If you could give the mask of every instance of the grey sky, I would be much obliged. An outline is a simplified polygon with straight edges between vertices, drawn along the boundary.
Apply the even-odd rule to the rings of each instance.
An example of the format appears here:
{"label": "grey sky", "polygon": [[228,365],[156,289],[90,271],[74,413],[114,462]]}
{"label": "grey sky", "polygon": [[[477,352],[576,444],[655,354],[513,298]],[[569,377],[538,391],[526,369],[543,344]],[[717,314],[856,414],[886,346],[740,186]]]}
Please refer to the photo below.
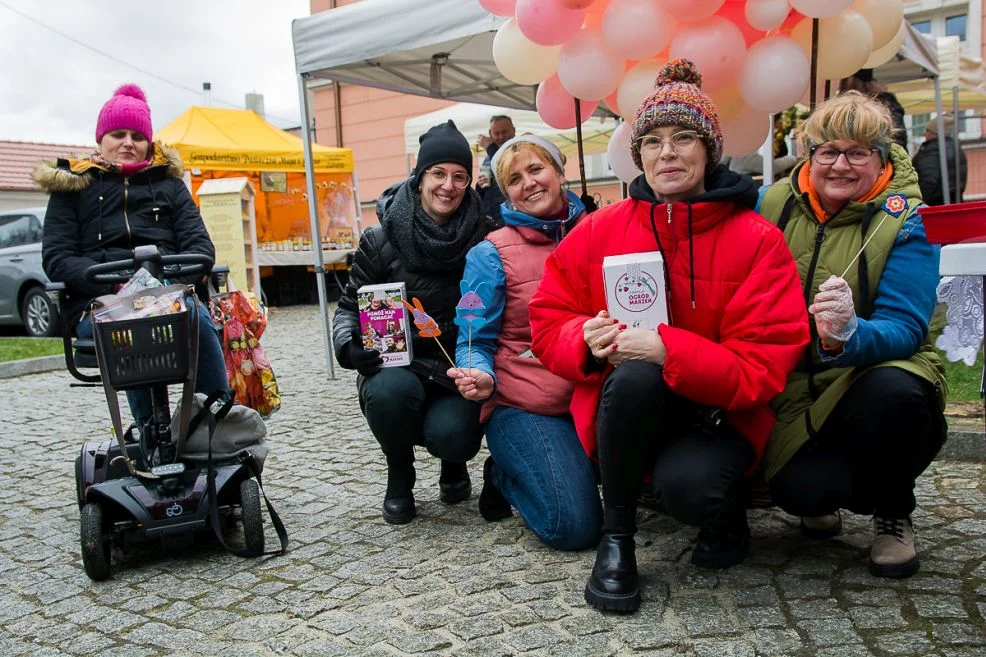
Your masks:
{"label": "grey sky", "polygon": [[[155,129],[162,127],[192,105],[203,104],[202,81],[212,83],[212,106],[243,106],[246,92],[263,93],[268,120],[281,127],[299,124],[297,83],[291,40],[291,20],[309,15],[309,0],[170,0],[166,3],[129,0],[0,0],[0,139],[92,145],[98,111],[119,84],[133,81],[145,89]],[[97,53],[26,18],[22,13],[76,40],[147,72],[143,73]]]}

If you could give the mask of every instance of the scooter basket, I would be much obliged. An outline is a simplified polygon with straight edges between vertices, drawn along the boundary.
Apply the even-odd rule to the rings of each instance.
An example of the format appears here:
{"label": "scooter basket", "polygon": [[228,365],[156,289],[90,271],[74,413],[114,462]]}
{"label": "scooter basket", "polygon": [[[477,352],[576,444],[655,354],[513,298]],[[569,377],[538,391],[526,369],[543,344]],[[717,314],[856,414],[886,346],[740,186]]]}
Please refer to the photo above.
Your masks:
{"label": "scooter basket", "polygon": [[190,330],[189,311],[140,318],[116,321],[96,322],[94,327],[100,350],[100,368],[102,375],[107,377],[111,386],[116,389],[127,389],[145,387],[152,384],[173,384],[185,381],[189,374]]}

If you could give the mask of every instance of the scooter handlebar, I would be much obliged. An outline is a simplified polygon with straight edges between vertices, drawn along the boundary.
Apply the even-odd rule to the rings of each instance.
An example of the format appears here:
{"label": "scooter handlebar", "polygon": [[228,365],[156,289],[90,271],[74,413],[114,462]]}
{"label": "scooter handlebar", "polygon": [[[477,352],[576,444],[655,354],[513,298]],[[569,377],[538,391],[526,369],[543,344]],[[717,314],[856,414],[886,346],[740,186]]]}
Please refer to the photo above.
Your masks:
{"label": "scooter handlebar", "polygon": [[[170,278],[177,278],[203,276],[210,272],[214,263],[213,258],[205,254],[187,253],[181,254],[159,256],[158,261],[162,270],[162,276],[166,274]],[[138,268],[144,265],[148,260],[136,257],[96,264],[86,268],[84,275],[88,282],[113,284],[126,282]]]}

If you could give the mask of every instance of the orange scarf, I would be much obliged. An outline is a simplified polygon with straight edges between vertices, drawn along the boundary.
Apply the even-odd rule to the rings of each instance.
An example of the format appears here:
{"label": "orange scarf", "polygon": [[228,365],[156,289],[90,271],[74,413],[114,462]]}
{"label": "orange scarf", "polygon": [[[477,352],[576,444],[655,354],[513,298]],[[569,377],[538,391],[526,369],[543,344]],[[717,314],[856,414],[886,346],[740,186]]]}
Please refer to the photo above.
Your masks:
{"label": "orange scarf", "polygon": [[[824,209],[817,191],[813,186],[810,174],[811,161],[809,159],[800,170],[798,176],[798,185],[801,190],[808,192],[810,205],[816,217],[821,223],[825,223],[834,213],[828,213]],[[867,193],[854,201],[865,203],[876,198],[888,188],[893,178],[894,170],[892,163],[888,164]]]}

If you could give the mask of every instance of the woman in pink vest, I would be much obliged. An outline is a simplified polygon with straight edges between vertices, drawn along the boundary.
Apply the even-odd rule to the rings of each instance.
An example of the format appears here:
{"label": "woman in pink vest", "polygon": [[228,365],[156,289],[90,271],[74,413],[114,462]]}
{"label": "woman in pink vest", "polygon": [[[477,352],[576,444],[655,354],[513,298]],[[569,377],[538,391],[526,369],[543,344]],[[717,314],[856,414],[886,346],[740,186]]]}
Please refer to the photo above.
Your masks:
{"label": "woman in pink vest", "polygon": [[465,399],[485,402],[480,420],[487,422],[486,435],[490,455],[484,466],[484,485],[479,501],[480,512],[489,522],[506,518],[515,506],[532,531],[549,547],[579,551],[596,543],[603,518],[597,487],[598,473],[579,441],[569,410],[573,384],[549,372],[532,353],[528,305],[544,272],[544,263],[568,231],[585,215],[584,205],[576,195],[564,189],[564,159],[556,146],[535,135],[523,135],[505,142],[492,160],[494,175],[507,200],[500,208],[506,226],[490,234],[467,254],[462,290],[478,292],[483,308],[469,310],[481,320],[473,322],[472,336],[466,327],[460,328],[456,356],[458,368],[448,370]]}

